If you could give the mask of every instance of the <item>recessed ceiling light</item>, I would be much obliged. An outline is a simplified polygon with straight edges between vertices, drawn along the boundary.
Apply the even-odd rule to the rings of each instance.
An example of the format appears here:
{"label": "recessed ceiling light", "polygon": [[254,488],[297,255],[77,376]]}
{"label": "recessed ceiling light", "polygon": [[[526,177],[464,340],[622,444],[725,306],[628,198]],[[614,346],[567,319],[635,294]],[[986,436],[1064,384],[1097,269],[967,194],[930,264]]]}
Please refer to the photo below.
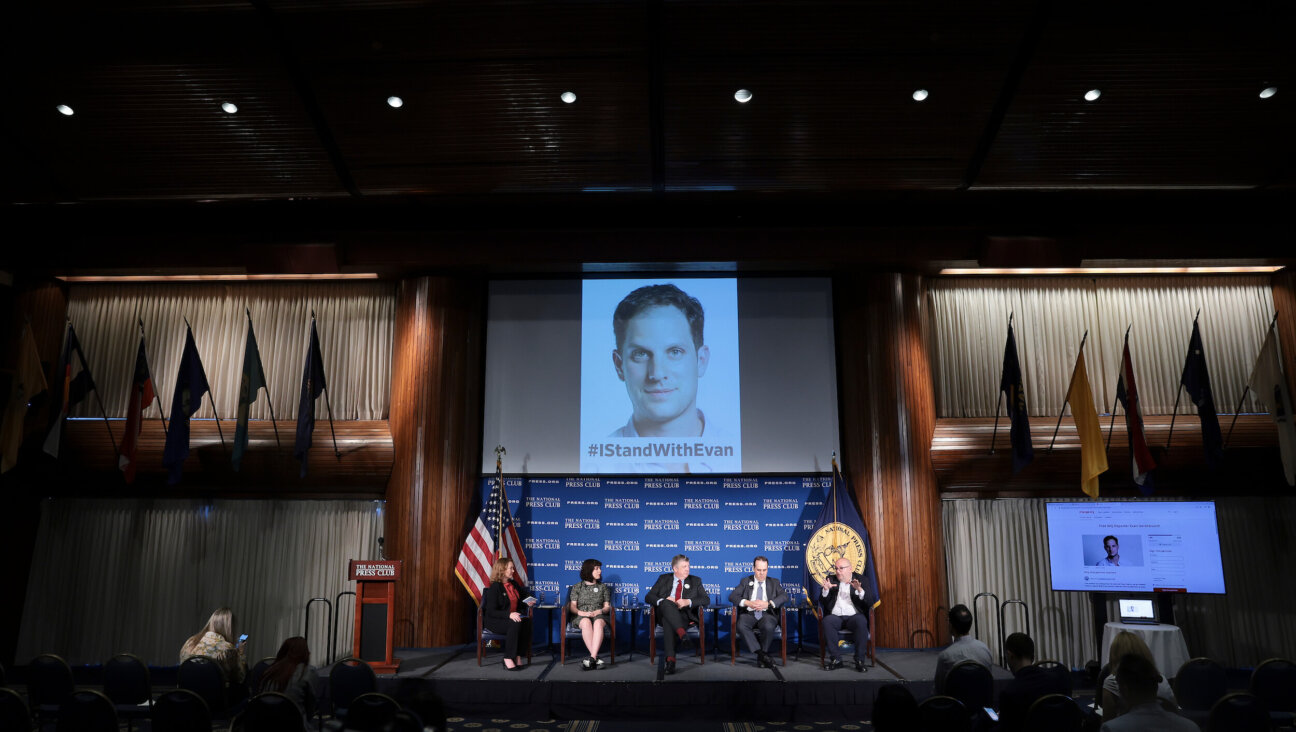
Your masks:
{"label": "recessed ceiling light", "polygon": [[56,107],[58,112],[65,116],[71,116],[74,114],[74,110],[68,105],[61,104]]}
{"label": "recessed ceiling light", "polygon": [[912,93],[912,97],[914,101],[921,102],[927,99],[930,93],[925,89],[917,89]]}
{"label": "recessed ceiling light", "polygon": [[393,95],[388,97],[386,101],[389,106],[393,108],[401,108],[404,103],[402,98],[398,96]]}
{"label": "recessed ceiling light", "polygon": [[567,104],[571,104],[576,101],[577,97],[573,92],[569,91],[565,91],[560,95],[560,99]]}
{"label": "recessed ceiling light", "polygon": [[1267,99],[1274,96],[1277,91],[1277,87],[1267,87],[1258,94],[1261,99]]}
{"label": "recessed ceiling light", "polygon": [[1098,89],[1092,89],[1085,93],[1084,98],[1085,100],[1090,102],[1095,101],[1101,96],[1101,91]]}
{"label": "recessed ceiling light", "polygon": [[225,112],[229,114],[234,114],[238,112],[238,107],[234,104],[230,102],[223,102],[221,105],[221,109]]}
{"label": "recessed ceiling light", "polygon": [[735,100],[744,104],[748,102],[753,98],[753,94],[750,90],[744,89],[739,89],[734,94]]}

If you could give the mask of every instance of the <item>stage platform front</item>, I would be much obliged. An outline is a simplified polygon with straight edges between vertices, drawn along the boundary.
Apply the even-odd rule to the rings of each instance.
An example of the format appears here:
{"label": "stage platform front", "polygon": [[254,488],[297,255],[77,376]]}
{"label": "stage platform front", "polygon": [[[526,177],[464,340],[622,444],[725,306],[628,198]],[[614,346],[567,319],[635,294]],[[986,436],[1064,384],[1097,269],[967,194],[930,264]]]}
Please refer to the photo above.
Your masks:
{"label": "stage platform front", "polygon": [[[754,657],[743,652],[731,666],[727,646],[722,654],[711,652],[703,665],[694,650],[683,651],[678,657],[676,674],[665,675],[660,653],[652,664],[645,653],[618,654],[616,662],[601,670],[583,670],[579,654],[560,666],[557,651],[539,650],[521,672],[503,669],[498,651],[488,652],[479,668],[472,644],[463,647],[434,649],[401,649],[395,654],[403,660],[398,674],[380,677],[378,689],[399,699],[430,690],[439,695],[449,715],[468,717],[500,716],[518,720],[571,719],[591,720],[636,718],[665,720],[698,719],[770,721],[868,720],[878,687],[895,683],[907,685],[919,701],[933,693],[936,660],[940,650],[877,650],[877,664],[859,673],[850,665],[831,671],[821,669],[817,650],[809,647],[799,655],[789,652],[787,665],[766,669],[755,666]],[[992,668],[997,692],[1012,676],[1006,669]]]}

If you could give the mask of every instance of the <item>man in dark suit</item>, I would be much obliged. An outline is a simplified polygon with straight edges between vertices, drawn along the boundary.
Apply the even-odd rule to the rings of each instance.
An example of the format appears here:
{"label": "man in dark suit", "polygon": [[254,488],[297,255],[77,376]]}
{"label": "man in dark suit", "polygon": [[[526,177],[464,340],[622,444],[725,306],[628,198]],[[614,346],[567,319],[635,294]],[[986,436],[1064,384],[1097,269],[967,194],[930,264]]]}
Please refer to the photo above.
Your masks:
{"label": "man in dark suit", "polygon": [[645,597],[645,602],[655,607],[657,622],[663,626],[663,635],[666,673],[671,674],[675,672],[675,649],[677,641],[684,640],[687,627],[696,623],[701,631],[700,608],[708,605],[710,600],[700,578],[689,573],[689,558],[681,554],[672,559],[672,573],[662,574]]}
{"label": "man in dark suit", "polygon": [[1062,668],[1042,668],[1035,665],[1035,652],[1033,640],[1025,633],[1013,633],[1004,640],[1005,659],[1015,676],[1002,691],[999,697],[1000,732],[1018,732],[1026,729],[1026,717],[1031,705],[1040,698],[1048,694],[1062,694],[1070,697],[1072,690],[1069,674]]}
{"label": "man in dark suit", "polygon": [[[787,604],[788,598],[777,578],[768,577],[769,562],[765,556],[758,556],[753,561],[753,574],[742,579],[728,597],[738,614],[736,622],[738,633],[746,646],[757,654],[757,665],[763,667],[773,667],[768,654],[774,640],[774,631],[778,626],[777,609]],[[760,641],[758,646],[756,634],[753,629],[759,632]]]}
{"label": "man in dark suit", "polygon": [[854,632],[855,646],[854,666],[859,673],[866,670],[860,655],[866,647],[869,636],[868,614],[875,602],[868,587],[863,585],[863,575],[853,572],[853,564],[848,557],[839,557],[835,563],[835,574],[824,576],[819,599],[829,660],[827,670],[834,670],[842,666],[839,649],[840,630],[845,629]]}

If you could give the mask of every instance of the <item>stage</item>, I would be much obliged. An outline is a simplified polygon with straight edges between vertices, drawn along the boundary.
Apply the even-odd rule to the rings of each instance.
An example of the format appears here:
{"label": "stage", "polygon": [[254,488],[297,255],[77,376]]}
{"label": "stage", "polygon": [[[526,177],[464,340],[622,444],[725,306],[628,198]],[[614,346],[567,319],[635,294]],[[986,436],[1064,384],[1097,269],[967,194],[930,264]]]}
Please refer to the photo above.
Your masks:
{"label": "stage", "polygon": [[[896,682],[908,686],[919,701],[933,693],[936,660],[940,650],[877,650],[877,663],[858,673],[850,663],[834,672],[820,669],[817,649],[807,646],[799,656],[789,649],[787,665],[766,669],[756,667],[753,655],[741,653],[735,665],[730,664],[727,643],[720,654],[709,648],[707,663],[701,664],[695,650],[685,650],[677,656],[677,673],[665,676],[660,652],[654,665],[643,651],[618,655],[616,663],[601,670],[584,670],[580,665],[580,652],[569,654],[565,665],[559,665],[557,648],[536,650],[530,665],[517,672],[503,669],[499,651],[489,650],[479,668],[473,645],[436,649],[399,649],[396,655],[403,660],[398,673],[379,677],[379,690],[400,699],[431,689],[442,699],[448,715],[464,717],[505,717],[512,720],[578,719],[583,720],[617,719],[791,721],[868,720],[878,687]],[[1005,668],[992,668],[997,691],[1012,677]]]}

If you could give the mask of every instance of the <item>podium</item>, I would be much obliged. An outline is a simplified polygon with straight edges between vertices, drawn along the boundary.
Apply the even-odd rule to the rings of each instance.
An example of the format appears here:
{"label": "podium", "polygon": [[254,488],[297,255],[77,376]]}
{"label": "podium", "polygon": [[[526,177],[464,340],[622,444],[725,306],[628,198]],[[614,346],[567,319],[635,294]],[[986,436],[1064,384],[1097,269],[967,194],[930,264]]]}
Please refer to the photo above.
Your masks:
{"label": "podium", "polygon": [[393,639],[396,583],[400,580],[402,560],[369,561],[365,560],[351,560],[349,564],[349,579],[356,582],[356,599],[353,656],[368,662],[375,672],[381,674],[395,673],[402,659],[393,658]]}

